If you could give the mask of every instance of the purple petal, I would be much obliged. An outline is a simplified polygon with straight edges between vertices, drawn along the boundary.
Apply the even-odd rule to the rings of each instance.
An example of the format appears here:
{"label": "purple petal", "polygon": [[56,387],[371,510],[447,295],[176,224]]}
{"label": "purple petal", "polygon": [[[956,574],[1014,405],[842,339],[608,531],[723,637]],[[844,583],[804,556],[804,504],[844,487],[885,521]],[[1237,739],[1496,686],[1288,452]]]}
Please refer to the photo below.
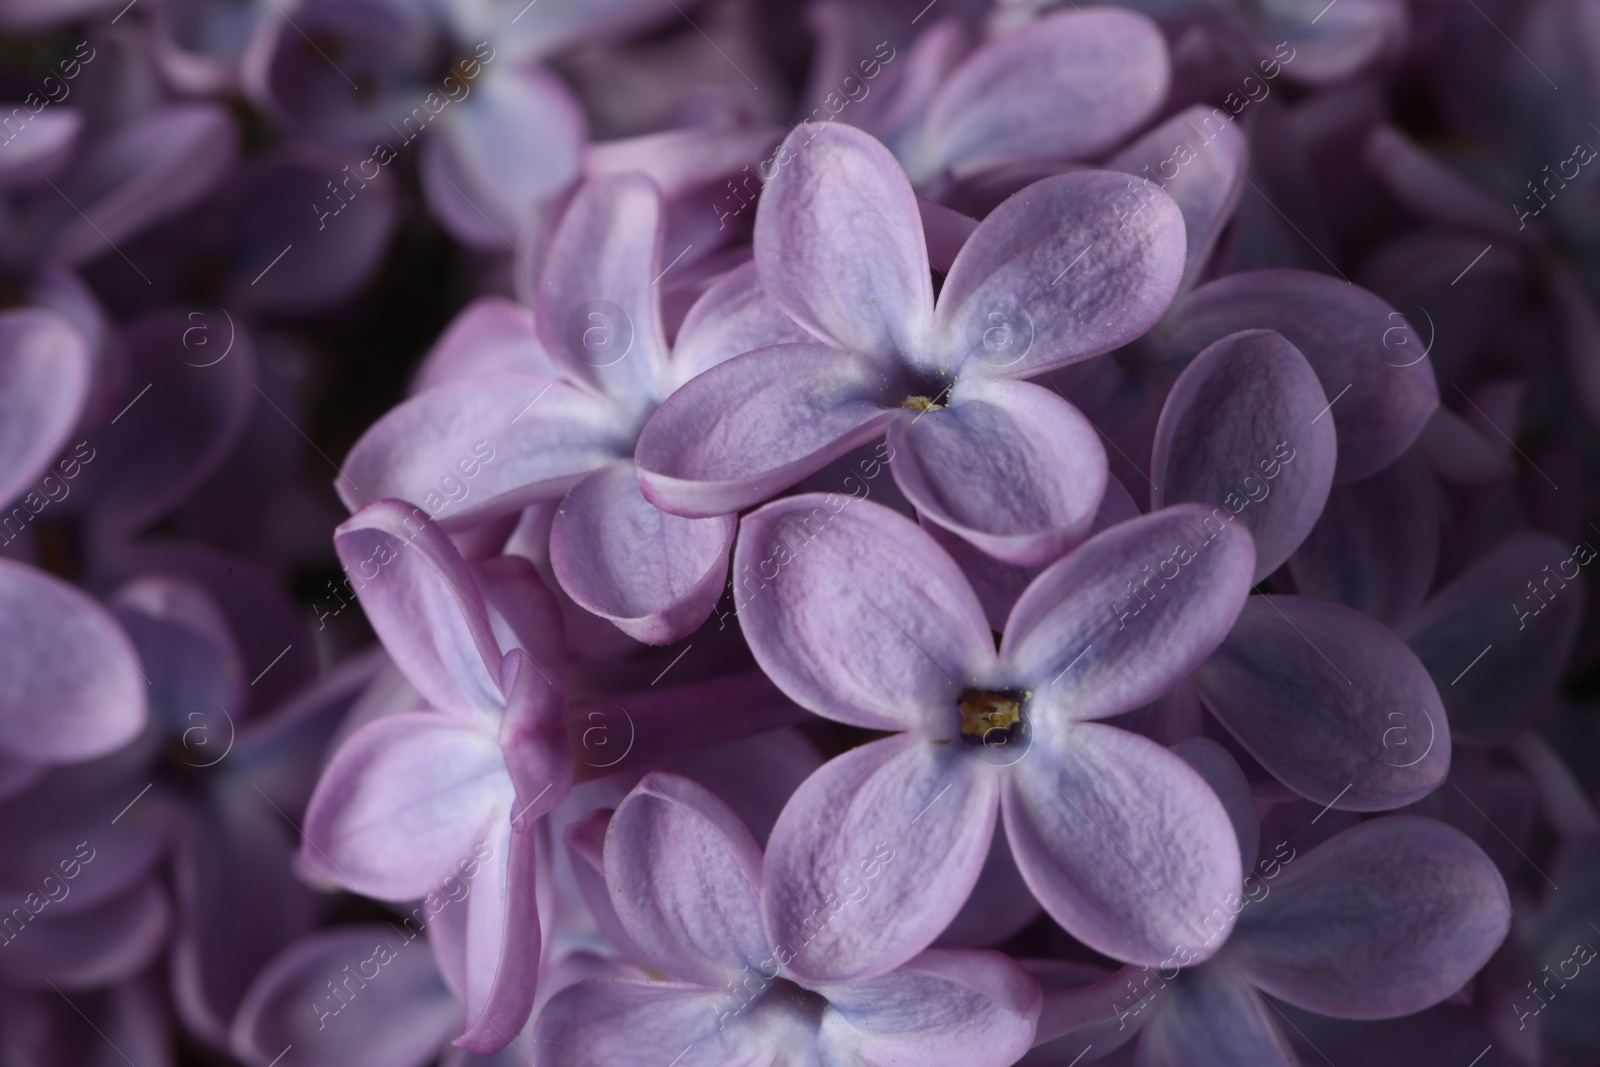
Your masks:
{"label": "purple petal", "polygon": [[1167,49],[1158,27],[1145,16],[1115,7],[1052,13],[1020,30],[992,39],[968,56],[941,84],[928,110],[921,137],[909,151],[908,172],[919,186],[946,171],[961,175],[1017,160],[1039,158],[1083,159],[1101,154],[1143,125],[1164,99],[1170,77]]}
{"label": "purple petal", "polygon": [[761,283],[755,264],[749,261],[725,274],[692,306],[678,331],[668,371],[679,387],[698,374],[746,352],[775,345],[813,342],[813,338],[773,301]]}
{"label": "purple petal", "polygon": [[968,378],[957,382],[945,410],[923,412],[890,425],[889,444],[899,460],[893,466],[896,482],[921,515],[1004,562],[1025,566],[1049,563],[1087,532],[1106,489],[1107,472],[1104,449],[1093,426],[1055,391],[1029,383]]}
{"label": "purple petal", "polygon": [[535,332],[532,312],[507,298],[485,295],[459,312],[430,350],[412,381],[410,393],[414,395],[453,381],[498,374],[525,374],[547,379],[559,378],[561,372],[542,347]]}
{"label": "purple petal", "polygon": [[934,943],[939,948],[966,948],[998,945],[1019,933],[1040,916],[1042,909],[1019,872],[1005,834],[997,834],[992,838],[989,853],[970,895],[960,911]]}
{"label": "purple petal", "polygon": [[772,966],[772,954],[762,927],[760,900],[762,859],[759,847],[733,810],[703,787],[685,778],[657,772],[646,775],[618,808],[605,838],[604,869],[615,911],[633,939],[664,973],[708,986],[720,986],[740,976],[744,967]]}
{"label": "purple petal", "polygon": [[1505,884],[1490,859],[1465,835],[1441,823],[1410,816],[1394,816],[1365,822],[1332,838],[1284,871],[1268,897],[1246,910],[1236,934],[1238,961],[1262,991],[1319,1014],[1356,1019],[1388,1018],[1419,1011],[1455,993],[1478,971],[1505,937],[1510,926],[1510,903]]}
{"label": "purple petal", "polygon": [[[24,309],[0,313],[0,504],[9,503],[46,471],[80,420],[90,390],[91,354],[83,336],[63,316],[44,310]],[[47,494],[62,493],[64,482],[52,475],[48,484],[29,494],[25,502],[30,512],[43,509]]]}
{"label": "purple petal", "polygon": [[4,640],[0,640],[0,675],[8,679],[0,705],[0,742],[10,757],[41,763],[78,762],[113,752],[137,736],[147,721],[147,687],[133,643],[110,614],[74,587],[21,564],[0,560],[0,618],[6,619]]}
{"label": "purple petal", "polygon": [[941,290],[935,329],[950,362],[1002,377],[1026,377],[1110,351],[1144,334],[1166,311],[1182,279],[1186,240],[1182,214],[1170,197],[1148,181],[1112,171],[1081,171],[1043,179],[1006,200],[985,219],[959,253]]}
{"label": "purple petal", "polygon": [[583,607],[610,620],[631,637],[650,644],[668,644],[690,634],[708,618],[722,592],[737,520],[733,515],[689,520],[660,510],[643,498],[635,466],[621,461],[600,469],[579,484],[565,499],[552,526],[550,549],[553,569],[564,590]]}
{"label": "purple petal", "polygon": [[544,1008],[535,1027],[535,1045],[540,1050],[541,1067],[658,1067],[677,1054],[676,1067],[726,1067],[730,1064],[768,1063],[781,1047],[791,1047],[807,1037],[785,1018],[787,1013],[769,997],[751,1006],[731,992],[674,981],[584,980],[558,993]]}
{"label": "purple petal", "polygon": [[604,399],[560,381],[520,373],[485,375],[439,385],[394,407],[365,432],[348,454],[336,488],[352,511],[385,498],[407,500],[427,508],[429,514],[456,529],[514,512],[536,502],[559,498],[590,471],[630,450],[629,434],[620,427],[616,408]]}
{"label": "purple petal", "polygon": [[[28,94],[41,105],[36,109],[26,102],[20,105],[0,104],[0,112],[7,113],[5,152],[0,154],[0,190],[22,189],[36,186],[59,173],[76,151],[85,124],[83,113],[72,107],[59,107],[44,111],[46,104],[37,94]],[[21,111],[21,131],[14,131],[9,123],[17,121]]]}
{"label": "purple petal", "polygon": [[1227,640],[1195,674],[1204,701],[1247,750],[1282,783],[1309,800],[1350,811],[1382,811],[1409,804],[1428,794],[1442,782],[1450,763],[1450,726],[1433,681],[1418,658],[1387,629],[1343,605],[1303,597],[1251,596]]}
{"label": "purple petal", "polygon": [[999,794],[998,778],[954,746],[938,746],[907,734],[872,742],[837,757],[811,776],[797,791],[780,816],[768,844],[762,899],[769,939],[790,973],[803,983],[843,982],[881,974],[907,961],[932,942],[958,912],[977,879],[990,846]]}
{"label": "purple petal", "polygon": [[818,1041],[827,1059],[847,1063],[921,1063],[939,1067],[999,1067],[1015,1063],[1032,1044],[1042,996],[1037,984],[1008,957],[999,953],[935,949],[924,952],[899,969],[877,977],[822,988],[830,1003],[819,1025]]}
{"label": "purple petal", "polygon": [[498,676],[502,653],[475,579],[448,538],[418,510],[396,501],[380,501],[363,509],[336,530],[335,546],[372,625],[413,684],[436,708],[466,717],[497,716],[504,702]]}
{"label": "purple petal", "polygon": [[565,213],[547,254],[548,280],[539,289],[534,319],[542,345],[570,381],[586,383],[610,396],[625,410],[645,410],[660,397],[658,383],[668,354],[655,284],[660,272],[663,218],[660,194],[652,182],[636,173],[589,180],[580,190]]}
{"label": "purple petal", "polygon": [[1211,967],[1180,974],[1175,982],[1162,982],[1151,995],[1153,1014],[1140,1039],[1135,1061],[1138,1067],[1233,1067],[1242,1063],[1258,1067],[1300,1067],[1301,1062],[1263,998],[1234,970]]}
{"label": "purple petal", "polygon": [[1336,480],[1343,483],[1363,479],[1389,465],[1417,439],[1438,403],[1438,391],[1430,361],[1409,356],[1424,349],[1402,316],[1369,292],[1325,275],[1293,270],[1261,270],[1231,275],[1200,287],[1175,305],[1166,325],[1164,341],[1173,352],[1197,352],[1218,339],[1243,329],[1270,329],[1279,332],[1303,354],[1316,373],[1329,400],[1340,443]]}
{"label": "purple petal", "polygon": [[[469,96],[444,100],[437,127],[422,145],[423,188],[431,209],[453,236],[476,248],[501,250],[530,210],[554,197],[579,176],[585,125],[582,112],[562,81],[532,62],[514,66],[509,59],[487,64],[481,76],[471,81],[450,78]],[[413,112],[433,109],[425,103]]]}
{"label": "purple petal", "polygon": [[494,737],[441,713],[397,713],[365,724],[340,746],[327,766],[307,809],[300,869],[317,878],[379,899],[406,900],[423,896],[454,871],[457,863],[487,831],[492,820],[505,818],[513,799],[511,784]]}
{"label": "purple petal", "polygon": [[1260,836],[1260,819],[1257,814],[1251,785],[1237,762],[1222,745],[1203,737],[1191,737],[1171,747],[1172,751],[1199,773],[1218,797],[1227,811],[1239,843],[1243,869],[1247,876],[1255,865]]}
{"label": "purple petal", "polygon": [[1006,830],[1022,874],[1048,913],[1078,940],[1111,957],[1149,965],[1164,964],[1181,945],[1197,960],[1209,957],[1228,935],[1236,914],[1225,902],[1238,889],[1240,874],[1239,846],[1226,810],[1202,777],[1177,756],[1146,738],[1100,723],[1072,723],[1054,745],[1041,739],[1008,777],[1002,797]]}
{"label": "purple petal", "polygon": [[1316,524],[1328,495],[1339,453],[1333,422],[1324,415],[1327,402],[1313,370],[1296,348],[1278,334],[1262,330],[1238,332],[1207,347],[1182,371],[1169,394],[1156,430],[1152,452],[1152,508],[1185,501],[1223,505],[1231,514],[1242,515],[1257,549],[1254,581],[1261,581],[1286,561]]}
{"label": "purple petal", "polygon": [[877,357],[918,351],[933,313],[933,294],[920,217],[911,187],[894,156],[870,135],[852,127],[833,123],[802,123],[786,139],[775,157],[777,172],[764,188],[755,225],[755,260],[762,281],[774,301],[814,335],[834,347]]}
{"label": "purple petal", "polygon": [[1584,613],[1585,599],[1580,567],[1596,557],[1589,541],[1570,548],[1549,535],[1523,531],[1503,539],[1431,598],[1404,630],[1407,642],[1433,676],[1454,732],[1486,743],[1506,739],[1530,724],[1541,700],[1553,692],[1560,681]]}
{"label": "purple petal", "polygon": [[1154,181],[1178,204],[1186,225],[1187,243],[1184,289],[1192,285],[1207,266],[1221,233],[1238,208],[1249,158],[1248,143],[1230,116],[1218,118],[1220,109],[1196,105],[1174,116],[1113,156],[1106,166]]}
{"label": "purple petal", "polygon": [[1219,507],[1220,517],[1200,506],[1184,504],[1117,525],[1093,537],[1033,581],[1015,605],[1005,629],[1000,655],[1017,677],[1026,680],[1049,711],[1037,725],[1048,729],[1062,721],[1110,717],[1152,702],[1188,675],[1226,636],[1248,595],[1255,556],[1248,532]]}
{"label": "purple petal", "polygon": [[232,1050],[253,1067],[268,1067],[278,1056],[277,1067],[421,1067],[436,1058],[439,1048],[461,1024],[461,1007],[443,982],[427,950],[397,934],[391,926],[360,925],[319,932],[289,946],[259,975],[242,1005],[232,1029]]}
{"label": "purple petal", "polygon": [[807,494],[778,501],[745,517],[734,553],[734,584],[742,631],[763,671],[793,699],[820,715],[873,729],[945,728],[954,717],[954,699],[963,683],[993,672],[992,638],[978,602],[954,562],[915,524],[883,506],[833,494]]}
{"label": "purple petal", "polygon": [[171,927],[171,910],[166,893],[158,879],[148,877],[123,894],[100,904],[64,914],[48,910],[31,916],[32,907],[19,907],[7,915],[13,925],[17,910],[30,917],[5,943],[6,952],[0,956],[0,975],[10,984],[28,987],[54,985],[71,989],[87,989],[124,981],[150,966],[164,949]]}
{"label": "purple petal", "polygon": [[[496,848],[493,856],[482,862],[469,885],[464,940],[464,989],[456,989],[467,1001],[467,1027],[454,1044],[485,1056],[507,1047],[525,1025],[533,1009],[540,958],[541,934],[535,887],[534,834],[502,822],[493,827],[472,854],[477,857],[486,843]],[[449,924],[440,924],[436,931],[449,930]]]}
{"label": "purple petal", "polygon": [[819,345],[780,345],[735,357],[697,376],[671,395],[647,422],[639,436],[636,454],[644,496],[662,509],[691,518],[730,514],[768,499],[860,445],[883,435],[886,424],[900,413],[885,406],[882,374],[857,356]]}

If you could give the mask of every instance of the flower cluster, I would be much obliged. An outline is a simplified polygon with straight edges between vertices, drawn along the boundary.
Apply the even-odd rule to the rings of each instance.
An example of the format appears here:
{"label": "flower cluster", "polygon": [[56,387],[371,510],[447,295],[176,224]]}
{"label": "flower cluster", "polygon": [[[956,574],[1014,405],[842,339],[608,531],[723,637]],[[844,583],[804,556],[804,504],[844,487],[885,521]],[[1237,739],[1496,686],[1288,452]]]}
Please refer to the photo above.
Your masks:
{"label": "flower cluster", "polygon": [[1600,632],[1586,598],[1600,519],[1600,73],[1600,0],[426,0],[0,0],[0,974],[0,1067],[768,1067],[1343,1067],[1586,1067],[1600,1061]]}

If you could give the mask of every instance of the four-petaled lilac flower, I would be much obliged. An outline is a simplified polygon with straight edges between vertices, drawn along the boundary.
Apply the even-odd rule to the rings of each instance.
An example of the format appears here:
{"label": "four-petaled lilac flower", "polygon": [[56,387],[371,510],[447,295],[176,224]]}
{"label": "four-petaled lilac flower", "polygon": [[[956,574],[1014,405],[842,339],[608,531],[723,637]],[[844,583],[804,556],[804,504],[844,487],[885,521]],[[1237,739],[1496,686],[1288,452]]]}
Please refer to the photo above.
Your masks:
{"label": "four-petaled lilac flower", "polygon": [[[813,929],[780,925],[766,901],[784,885],[765,870],[759,845],[729,806],[690,779],[658,772],[647,775],[619,806],[605,835],[603,867],[610,904],[629,938],[664,977],[654,980],[590,979],[563,990],[543,1009],[535,1033],[542,1060],[554,1067],[635,1067],[671,1061],[681,1067],[721,1067],[728,1064],[862,1064],[997,1067],[1014,1062],[1032,1044],[1041,995],[1033,981],[1006,956],[984,951],[931,950],[875,976],[832,981],[790,969],[788,962]],[[833,919],[875,900],[879,908],[895,906],[893,886],[872,881],[894,868],[896,856],[869,845],[863,854],[823,873],[841,888]]]}
{"label": "four-petaled lilac flower", "polygon": [[[822,716],[894,735],[851,750],[823,767],[795,792],[769,840],[767,916],[775,930],[798,926],[824,913],[833,872],[884,840],[907,860],[884,873],[883,892],[831,919],[790,965],[793,974],[837,981],[881,973],[914,955],[937,936],[967,899],[988,851],[998,808],[1023,878],[1053,918],[1090,947],[1124,960],[1155,963],[1178,937],[1189,937],[1238,879],[1238,850],[1225,810],[1201,777],[1159,744],[1099,720],[1139,708],[1180,683],[1225,637],[1248,593],[1256,556],[1249,534],[1189,504],[1119,524],[1093,537],[1033,581],[1011,612],[998,650],[976,596],[950,557],[920,527],[880,505],[804,494],[770,504],[745,518],[735,560],[742,628],[761,667],[797,702]],[[1130,580],[1148,596],[1134,609],[1122,603]]]}
{"label": "four-petaled lilac flower", "polygon": [[[662,508],[689,517],[722,514],[762,502],[858,445],[889,432],[896,482],[922,515],[1000,559],[1028,565],[1049,562],[1086,532],[1106,488],[1106,462],[1096,431],[1078,411],[1049,388],[1017,380],[1108,351],[1144,333],[1164,312],[1184,273],[1185,239],[1181,213],[1168,196],[1140,178],[1098,171],[1068,173],[1033,184],[994,210],[965,242],[935,299],[917,202],[903,171],[883,146],[857,129],[831,124],[796,129],[778,155],[784,166],[764,190],[756,221],[754,262],[769,296],[816,339],[810,344],[780,344],[728,360],[685,384],[647,423],[639,438],[638,459],[644,494]],[[1148,197],[1147,210],[1127,220],[1115,208],[1131,181]]]}

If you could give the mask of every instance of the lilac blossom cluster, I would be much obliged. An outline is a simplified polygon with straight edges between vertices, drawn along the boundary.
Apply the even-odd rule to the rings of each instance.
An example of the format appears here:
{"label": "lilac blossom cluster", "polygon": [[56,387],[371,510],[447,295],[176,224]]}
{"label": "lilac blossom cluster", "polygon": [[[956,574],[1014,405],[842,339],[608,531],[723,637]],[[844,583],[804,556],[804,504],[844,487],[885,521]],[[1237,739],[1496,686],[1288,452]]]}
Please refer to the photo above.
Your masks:
{"label": "lilac blossom cluster", "polygon": [[1593,1067],[1600,1043],[1600,635],[1586,592],[1600,531],[1600,239],[1600,0],[62,0],[0,0],[0,1067],[1080,1067]]}

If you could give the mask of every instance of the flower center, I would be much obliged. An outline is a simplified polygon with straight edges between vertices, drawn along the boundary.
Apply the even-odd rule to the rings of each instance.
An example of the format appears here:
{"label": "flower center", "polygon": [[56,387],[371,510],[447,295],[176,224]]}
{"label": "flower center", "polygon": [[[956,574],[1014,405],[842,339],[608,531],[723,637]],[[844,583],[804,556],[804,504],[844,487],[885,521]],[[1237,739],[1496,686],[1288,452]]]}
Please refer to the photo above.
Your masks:
{"label": "flower center", "polygon": [[946,406],[925,395],[907,396],[900,404],[902,408],[921,412],[938,411],[943,410]]}
{"label": "flower center", "polygon": [[962,721],[961,732],[963,741],[988,745],[1003,744],[1018,737],[1027,728],[1022,713],[1024,694],[1011,690],[993,691],[970,689],[963,692],[957,702]]}

